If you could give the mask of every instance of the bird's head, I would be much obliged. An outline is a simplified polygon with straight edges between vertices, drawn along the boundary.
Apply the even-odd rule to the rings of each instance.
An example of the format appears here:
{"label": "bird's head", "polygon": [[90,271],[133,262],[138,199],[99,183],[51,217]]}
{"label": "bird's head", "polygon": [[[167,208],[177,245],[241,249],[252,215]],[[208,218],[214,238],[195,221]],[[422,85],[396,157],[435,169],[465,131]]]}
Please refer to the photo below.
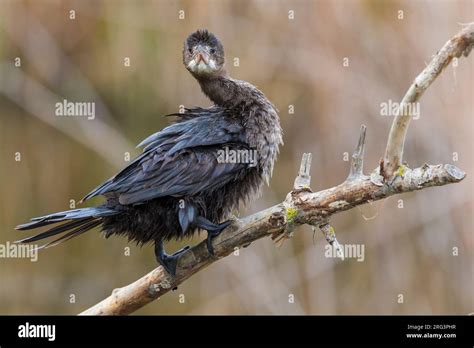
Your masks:
{"label": "bird's head", "polygon": [[223,70],[225,60],[224,57],[224,50],[223,46],[217,37],[205,29],[200,29],[188,36],[184,43],[183,54],[183,63],[190,72],[197,77],[209,77],[217,75]]}

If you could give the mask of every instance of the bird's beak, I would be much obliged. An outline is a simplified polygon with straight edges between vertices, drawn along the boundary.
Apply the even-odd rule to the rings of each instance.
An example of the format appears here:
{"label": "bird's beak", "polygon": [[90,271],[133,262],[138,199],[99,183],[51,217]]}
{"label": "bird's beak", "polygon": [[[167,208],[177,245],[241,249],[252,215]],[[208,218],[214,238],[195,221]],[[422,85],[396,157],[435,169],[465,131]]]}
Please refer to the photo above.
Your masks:
{"label": "bird's beak", "polygon": [[199,65],[201,61],[206,65],[210,64],[209,63],[209,57],[210,59],[208,52],[203,48],[202,47],[198,47],[196,50],[195,56],[194,60],[195,60],[196,65]]}
{"label": "bird's beak", "polygon": [[192,58],[187,65],[187,69],[192,72],[196,74],[206,74],[211,73],[217,70],[216,63],[212,57],[209,52],[210,51],[209,47],[205,46],[197,46],[194,51]]}

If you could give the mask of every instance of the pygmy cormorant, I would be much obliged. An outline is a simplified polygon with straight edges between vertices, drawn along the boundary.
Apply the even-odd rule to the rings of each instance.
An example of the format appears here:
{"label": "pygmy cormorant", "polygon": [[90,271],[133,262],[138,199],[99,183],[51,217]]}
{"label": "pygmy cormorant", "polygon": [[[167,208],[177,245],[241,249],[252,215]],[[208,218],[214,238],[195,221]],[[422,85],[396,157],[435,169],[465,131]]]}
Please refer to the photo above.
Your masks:
{"label": "pygmy cormorant", "polygon": [[[249,83],[231,78],[224,67],[224,48],[216,36],[206,30],[197,30],[184,41],[183,62],[186,68],[198,81],[204,94],[215,104],[209,108],[188,108],[182,113],[172,114],[178,118],[176,122],[142,141],[138,146],[144,146],[143,152],[121,171],[85,196],[83,201],[102,194],[107,201],[99,206],[71,210],[34,218],[28,223],[16,227],[20,230],[28,230],[52,224],[61,223],[43,233],[18,241],[22,243],[33,242],[62,233],[60,237],[42,246],[46,248],[77,236],[99,225],[107,238],[112,235],[124,235],[140,244],[154,242],[157,261],[171,274],[175,275],[177,258],[181,251],[171,255],[167,255],[162,242],[189,236],[200,230],[207,230],[208,250],[213,254],[212,239],[231,223],[225,220],[240,201],[245,201],[257,193],[264,182],[269,180],[283,138],[276,109],[260,90]],[[253,157],[254,161],[244,160]],[[256,156],[244,156],[248,153]]]}

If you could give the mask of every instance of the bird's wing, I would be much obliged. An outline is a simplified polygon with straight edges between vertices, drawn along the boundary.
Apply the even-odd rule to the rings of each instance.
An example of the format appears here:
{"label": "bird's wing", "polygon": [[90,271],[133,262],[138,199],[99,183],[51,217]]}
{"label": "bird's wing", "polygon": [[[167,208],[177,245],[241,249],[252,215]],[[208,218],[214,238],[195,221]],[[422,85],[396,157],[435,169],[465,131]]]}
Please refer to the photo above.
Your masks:
{"label": "bird's wing", "polygon": [[[145,202],[155,198],[167,196],[192,196],[207,190],[217,189],[241,176],[247,167],[247,164],[235,163],[218,163],[217,145],[209,147],[194,148],[179,151],[173,156],[167,159],[162,160],[156,163],[154,158],[149,160],[153,161],[150,166],[151,170],[145,171],[141,170],[126,180],[121,182],[118,189],[120,204],[135,204]],[[233,144],[231,148],[236,148]]]}
{"label": "bird's wing", "polygon": [[218,163],[219,150],[231,149],[238,150],[248,148],[245,141],[241,124],[226,117],[215,117],[215,115],[202,115],[172,125],[153,135],[144,140],[139,146],[145,146],[144,152],[118,174],[98,187],[86,196],[83,200],[99,195],[117,194],[121,204],[138,204],[155,198],[172,195],[176,196],[193,195],[208,189],[217,188],[241,175],[248,165],[244,163]]}

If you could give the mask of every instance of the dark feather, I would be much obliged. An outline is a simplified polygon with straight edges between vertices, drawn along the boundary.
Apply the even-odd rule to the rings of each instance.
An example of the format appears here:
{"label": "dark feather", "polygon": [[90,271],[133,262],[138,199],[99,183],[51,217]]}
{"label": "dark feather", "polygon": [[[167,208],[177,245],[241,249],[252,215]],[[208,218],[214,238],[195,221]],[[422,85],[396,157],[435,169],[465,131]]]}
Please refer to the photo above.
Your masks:
{"label": "dark feather", "polygon": [[85,218],[83,219],[70,221],[50,229],[37,235],[30,237],[17,241],[17,243],[27,243],[32,242],[50,237],[66,231],[76,227],[79,226],[83,225],[88,222],[94,218]]}
{"label": "dark feather", "polygon": [[52,241],[38,247],[38,249],[48,248],[49,247],[57,245],[63,242],[71,239],[76,237],[89,230],[100,225],[102,222],[99,218],[98,220],[88,221],[87,221],[75,229]]}

